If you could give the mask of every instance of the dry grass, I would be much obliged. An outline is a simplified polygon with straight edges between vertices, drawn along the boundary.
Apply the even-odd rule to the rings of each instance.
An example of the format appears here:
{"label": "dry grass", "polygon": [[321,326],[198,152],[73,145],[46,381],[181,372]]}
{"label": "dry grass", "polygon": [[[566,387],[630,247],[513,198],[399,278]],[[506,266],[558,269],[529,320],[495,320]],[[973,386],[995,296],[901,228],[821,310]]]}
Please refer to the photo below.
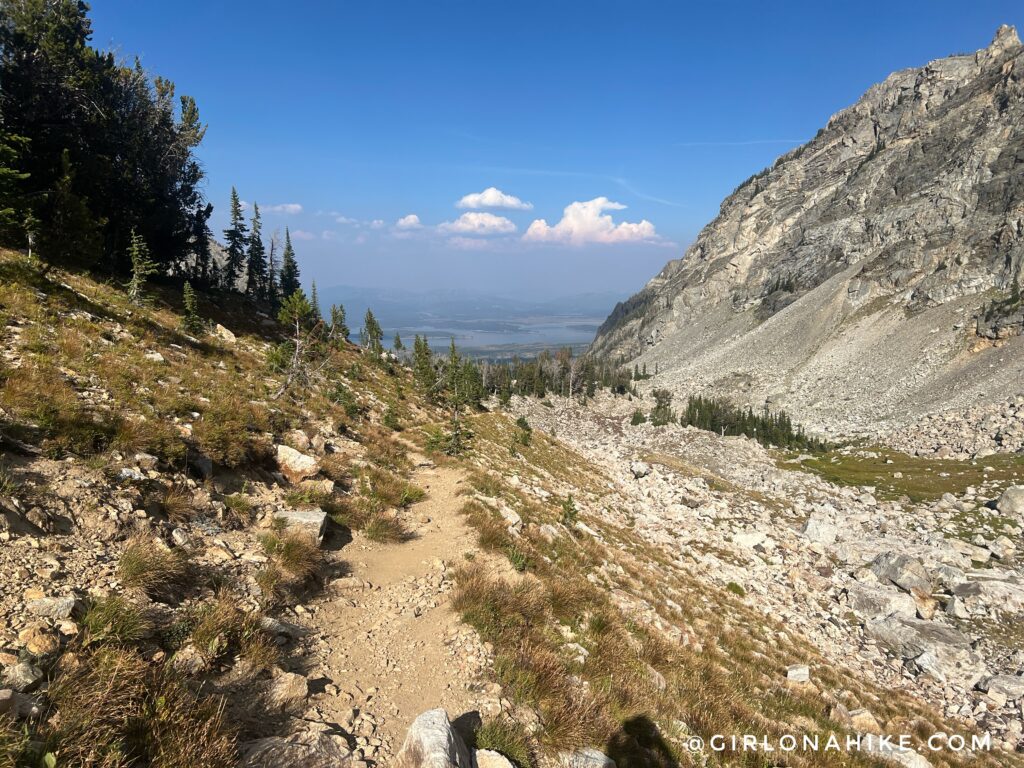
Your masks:
{"label": "dry grass", "polygon": [[518,768],[532,768],[536,763],[532,748],[524,727],[506,718],[501,718],[488,721],[479,728],[474,735],[474,749],[486,749],[498,752],[506,757]]}
{"label": "dry grass", "polygon": [[260,539],[264,550],[283,571],[299,582],[303,582],[318,573],[323,561],[323,554],[315,538],[309,533],[298,530],[286,530],[280,535],[271,533],[265,534]]}
{"label": "dry grass", "polygon": [[103,647],[90,654],[72,659],[65,658],[47,694],[57,714],[53,728],[42,733],[45,751],[59,756],[58,764],[72,766],[118,766],[146,765],[154,768],[183,768],[202,765],[206,768],[227,768],[236,764],[235,738],[224,718],[223,708],[218,700],[198,698],[164,667],[149,664],[135,651],[112,647]]}
{"label": "dry grass", "polygon": [[363,472],[361,478],[361,493],[368,498],[378,501],[385,507],[406,508],[426,497],[426,492],[421,488],[409,482],[392,472],[374,467],[366,467]]}
{"label": "dry grass", "polygon": [[277,665],[280,659],[280,653],[272,638],[262,629],[258,615],[246,613],[239,608],[236,597],[228,593],[222,593],[210,604],[202,608],[191,634],[191,642],[206,658],[212,661],[223,657],[230,653],[236,653],[248,662],[254,671],[266,671]]}
{"label": "dry grass", "polygon": [[396,440],[383,431],[376,429],[369,429],[364,432],[361,438],[361,442],[367,459],[375,466],[397,472],[407,471],[412,467],[405,448]]}
{"label": "dry grass", "polygon": [[191,521],[195,516],[197,511],[194,506],[192,494],[188,487],[181,483],[170,483],[165,488],[160,499],[161,510],[170,522],[179,525]]}
{"label": "dry grass", "polygon": [[137,535],[128,542],[118,562],[118,576],[126,586],[139,589],[152,599],[165,601],[176,598],[187,584],[190,573],[190,566],[187,554],[179,548],[170,549],[150,536]]}
{"label": "dry grass", "polygon": [[83,618],[83,623],[85,630],[85,646],[109,643],[123,645],[131,645],[139,642],[152,631],[153,625],[143,608],[122,596],[114,594],[97,600],[90,605]]}
{"label": "dry grass", "polygon": [[195,424],[193,435],[199,449],[215,463],[235,469],[248,464],[259,464],[268,460],[271,454],[271,446],[264,434],[270,427],[268,416],[265,409],[236,394],[228,393],[214,393],[208,406],[203,410],[201,419]]}

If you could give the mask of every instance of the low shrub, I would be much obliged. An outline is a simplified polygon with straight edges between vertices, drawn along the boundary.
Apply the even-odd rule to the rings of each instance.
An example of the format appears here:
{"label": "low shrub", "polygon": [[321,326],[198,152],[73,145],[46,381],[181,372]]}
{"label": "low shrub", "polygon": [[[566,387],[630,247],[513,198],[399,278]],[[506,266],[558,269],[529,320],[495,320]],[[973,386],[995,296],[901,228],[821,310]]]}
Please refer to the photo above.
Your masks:
{"label": "low shrub", "polygon": [[169,549],[163,543],[144,535],[139,535],[129,541],[118,562],[118,576],[126,586],[139,589],[152,599],[165,601],[176,597],[188,582],[190,567],[187,554],[181,548]]}

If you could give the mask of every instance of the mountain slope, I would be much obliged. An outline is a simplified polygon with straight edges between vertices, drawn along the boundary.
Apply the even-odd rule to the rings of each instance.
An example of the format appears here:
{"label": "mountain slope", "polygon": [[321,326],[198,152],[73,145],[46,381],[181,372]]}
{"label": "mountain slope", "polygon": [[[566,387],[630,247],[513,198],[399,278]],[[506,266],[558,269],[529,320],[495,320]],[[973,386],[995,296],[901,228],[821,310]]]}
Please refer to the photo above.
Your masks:
{"label": "mountain slope", "polygon": [[[835,115],[813,140],[780,158],[773,166],[748,180],[723,202],[719,216],[705,228],[683,258],[670,262],[641,292],[616,307],[599,331],[591,352],[657,364],[664,375],[658,384],[679,391],[716,388],[758,406],[767,400],[796,409],[817,427],[852,433],[872,428],[882,419],[898,425],[914,414],[979,397],[1001,396],[1015,390],[1021,370],[1019,337],[995,350],[974,333],[982,303],[1001,298],[1010,310],[1024,252],[1024,51],[1013,27],[1003,26],[988,48],[895,73],[869,90],[857,103]],[[835,409],[837,399],[850,407]]]}

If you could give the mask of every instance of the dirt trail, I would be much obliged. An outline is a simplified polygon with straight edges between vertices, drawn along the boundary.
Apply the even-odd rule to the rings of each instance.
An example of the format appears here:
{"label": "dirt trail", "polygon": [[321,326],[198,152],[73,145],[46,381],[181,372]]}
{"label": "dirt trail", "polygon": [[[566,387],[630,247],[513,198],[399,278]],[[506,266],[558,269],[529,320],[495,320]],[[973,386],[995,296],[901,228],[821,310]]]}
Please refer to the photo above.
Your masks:
{"label": "dirt trail", "polygon": [[487,653],[472,629],[462,624],[448,605],[451,570],[461,562],[468,551],[480,558],[475,536],[458,511],[465,499],[459,496],[465,477],[460,469],[436,466],[418,456],[410,457],[419,463],[411,481],[427,490],[427,498],[403,513],[416,538],[401,544],[376,544],[358,533],[340,554],[352,573],[339,581],[317,615],[317,624],[327,648],[323,666],[338,690],[336,696],[330,686],[319,704],[326,720],[337,722],[356,735],[358,747],[368,760],[385,761],[399,748],[412,719],[425,710],[443,706],[453,719],[472,711],[491,712],[498,704],[491,687],[479,681],[479,671],[489,662]]}

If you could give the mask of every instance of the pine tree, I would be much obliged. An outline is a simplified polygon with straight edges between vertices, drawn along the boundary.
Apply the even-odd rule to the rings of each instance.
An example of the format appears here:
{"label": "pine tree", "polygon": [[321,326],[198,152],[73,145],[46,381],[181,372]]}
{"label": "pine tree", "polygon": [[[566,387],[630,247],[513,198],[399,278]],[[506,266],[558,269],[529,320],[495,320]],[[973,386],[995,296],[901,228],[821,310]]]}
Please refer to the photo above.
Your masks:
{"label": "pine tree", "polygon": [[245,262],[247,241],[247,228],[244,222],[241,203],[236,189],[232,186],[230,201],[230,227],[224,231],[226,246],[226,260],[222,270],[222,287],[229,290],[234,290],[236,282],[240,275]]}
{"label": "pine tree", "polygon": [[14,231],[23,225],[24,196],[21,192],[20,184],[30,176],[18,170],[19,160],[22,148],[26,145],[24,139],[12,136],[0,130],[0,235],[14,239]]}
{"label": "pine tree", "polygon": [[198,304],[196,295],[190,283],[186,281],[183,287],[183,309],[182,330],[193,336],[198,336],[204,331],[204,324],[198,312]]}
{"label": "pine tree", "polygon": [[149,249],[144,239],[133,229],[128,250],[128,254],[131,264],[132,277],[127,285],[128,298],[131,303],[139,306],[143,301],[144,296],[143,291],[147,277],[159,272],[156,264],[150,257]]}
{"label": "pine tree", "polygon": [[267,268],[267,284],[266,297],[271,306],[271,308],[275,310],[279,307],[281,298],[277,274],[278,270],[277,257],[277,251],[279,240],[279,235],[276,230],[271,237],[270,248],[268,253]]}
{"label": "pine tree", "polygon": [[350,330],[347,325],[346,313],[343,305],[332,305],[330,309],[330,319],[332,332],[334,337],[342,341],[347,341],[350,334]]}
{"label": "pine tree", "polygon": [[393,344],[393,348],[395,352],[399,352],[404,351],[405,347],[401,339],[399,332],[396,331],[394,338]]}
{"label": "pine tree", "polygon": [[383,341],[383,332],[381,327],[370,309],[368,307],[364,320],[364,327],[363,331],[364,339],[364,344],[369,351],[375,356],[380,356],[383,352],[382,339]]}
{"label": "pine tree", "polygon": [[290,237],[290,232],[286,227],[285,241],[279,282],[281,295],[284,299],[301,289],[299,269]]}
{"label": "pine tree", "polygon": [[266,297],[267,290],[267,274],[266,253],[261,234],[262,225],[258,205],[254,203],[248,245],[246,276],[246,293],[250,298],[258,300]]}
{"label": "pine tree", "polygon": [[322,319],[322,313],[320,307],[317,290],[316,282],[312,281],[311,285],[310,304],[312,312],[311,313],[312,322],[320,322]]}
{"label": "pine tree", "polygon": [[414,339],[413,356],[413,369],[414,379],[422,392],[431,396],[436,385],[436,373],[433,362],[433,357],[426,337],[416,334]]}
{"label": "pine tree", "polygon": [[75,192],[76,175],[72,167],[69,151],[64,150],[61,156],[61,174],[47,200],[41,223],[40,251],[44,259],[50,262],[65,261],[87,263],[95,258],[100,249],[100,224],[90,211],[86,201]]}

